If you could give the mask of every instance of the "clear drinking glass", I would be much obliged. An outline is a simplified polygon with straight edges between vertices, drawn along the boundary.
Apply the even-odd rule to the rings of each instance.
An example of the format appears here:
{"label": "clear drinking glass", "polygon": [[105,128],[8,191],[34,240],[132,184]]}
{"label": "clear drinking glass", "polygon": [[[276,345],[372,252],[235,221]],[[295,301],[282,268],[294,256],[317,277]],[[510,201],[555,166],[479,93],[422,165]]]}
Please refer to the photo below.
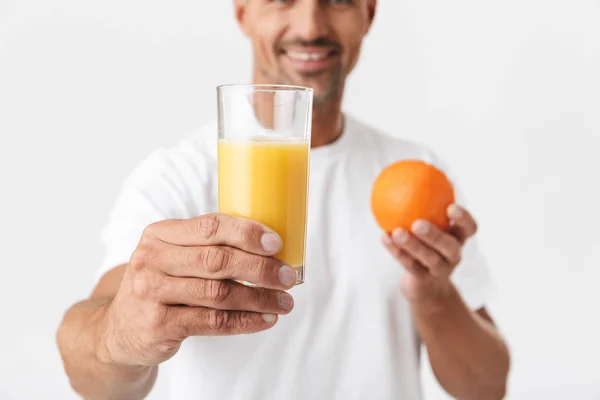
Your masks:
{"label": "clear drinking glass", "polygon": [[304,282],[310,142],[311,134],[313,92],[310,88],[280,85],[224,85],[217,87],[218,107],[218,199],[219,211],[248,218],[260,222],[277,232],[283,240],[283,249],[275,256],[296,270],[296,285]]}

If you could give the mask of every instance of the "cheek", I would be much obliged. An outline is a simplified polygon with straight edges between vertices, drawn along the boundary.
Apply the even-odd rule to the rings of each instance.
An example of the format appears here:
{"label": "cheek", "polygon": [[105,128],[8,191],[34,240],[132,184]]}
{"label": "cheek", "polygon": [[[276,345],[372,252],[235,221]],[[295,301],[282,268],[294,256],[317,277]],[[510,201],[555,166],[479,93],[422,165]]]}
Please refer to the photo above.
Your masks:
{"label": "cheek", "polygon": [[281,31],[280,25],[280,21],[274,20],[272,18],[269,17],[258,20],[253,37],[255,52],[255,58],[259,59],[264,63],[269,63],[274,61],[276,57],[274,50]]}
{"label": "cheek", "polygon": [[344,54],[343,59],[345,67],[349,70],[353,68],[356,64],[361,50],[362,43],[364,36],[365,29],[362,23],[353,19],[342,24],[341,25],[338,31],[340,39],[344,48]]}
{"label": "cheek", "polygon": [[361,50],[362,44],[362,40],[356,40],[349,45],[349,49],[347,57],[348,58],[347,62],[349,69],[352,69],[357,63]]}

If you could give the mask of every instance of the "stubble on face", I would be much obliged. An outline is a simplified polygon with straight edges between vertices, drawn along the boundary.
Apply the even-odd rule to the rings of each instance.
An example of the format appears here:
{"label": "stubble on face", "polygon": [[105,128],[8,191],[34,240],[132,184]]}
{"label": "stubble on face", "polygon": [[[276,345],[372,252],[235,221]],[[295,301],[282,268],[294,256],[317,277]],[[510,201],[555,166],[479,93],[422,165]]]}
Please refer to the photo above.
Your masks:
{"label": "stubble on face", "polygon": [[340,44],[333,40],[323,37],[309,42],[299,39],[288,41],[283,41],[276,43],[274,50],[275,54],[281,55],[285,49],[290,47],[301,48],[317,48],[332,49],[338,57],[337,62],[329,68],[313,71],[288,71],[279,63],[276,69],[267,69],[260,65],[257,65],[258,72],[265,81],[283,85],[293,85],[311,87],[319,86],[319,90],[314,92],[313,102],[316,106],[326,104],[332,100],[340,96],[343,89],[344,74],[342,64],[339,56],[342,50]]}

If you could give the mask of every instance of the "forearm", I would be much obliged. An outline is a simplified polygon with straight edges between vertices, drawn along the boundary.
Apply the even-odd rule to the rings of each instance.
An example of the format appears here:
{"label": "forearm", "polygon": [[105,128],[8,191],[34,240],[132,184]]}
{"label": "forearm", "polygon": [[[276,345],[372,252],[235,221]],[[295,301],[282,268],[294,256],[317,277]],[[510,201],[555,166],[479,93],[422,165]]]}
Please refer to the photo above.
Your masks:
{"label": "forearm", "polygon": [[477,314],[469,310],[454,287],[442,300],[427,304],[415,305],[413,309],[418,330],[427,350],[433,370],[438,380],[445,390],[455,397],[462,400],[501,400],[505,395],[507,378],[509,367],[509,353],[505,343],[494,326]]}
{"label": "forearm", "polygon": [[100,345],[99,336],[104,315],[111,300],[109,299],[83,301],[74,305],[65,315],[57,334],[57,342],[67,375],[74,390],[83,397],[90,400],[118,400],[122,399],[133,400],[145,398],[151,389],[156,378],[157,367],[127,367],[114,365],[100,359],[98,350]]}

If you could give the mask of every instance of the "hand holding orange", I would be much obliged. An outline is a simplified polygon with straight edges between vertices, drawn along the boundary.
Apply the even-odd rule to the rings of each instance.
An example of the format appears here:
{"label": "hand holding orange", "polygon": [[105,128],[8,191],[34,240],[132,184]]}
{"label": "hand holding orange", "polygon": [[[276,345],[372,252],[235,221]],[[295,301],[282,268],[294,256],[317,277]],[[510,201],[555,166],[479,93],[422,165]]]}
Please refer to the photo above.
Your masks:
{"label": "hand holding orange", "polygon": [[376,220],[385,232],[382,236],[382,243],[391,255],[403,266],[406,273],[401,277],[401,288],[407,300],[422,307],[432,306],[439,310],[439,304],[444,304],[455,290],[450,277],[462,258],[462,248],[465,242],[477,232],[477,225],[471,214],[465,209],[455,204],[455,195],[453,186],[445,174],[434,166],[423,161],[405,160],[389,165],[378,176],[372,189],[371,206]]}
{"label": "hand holding orange", "polygon": [[448,207],[454,203],[454,188],[444,173],[431,164],[417,160],[404,160],[392,164],[385,168],[378,176],[372,189],[371,198],[371,208],[377,223],[385,232],[390,233],[398,227],[409,231],[414,222],[421,219],[428,221],[444,230],[449,226],[449,220],[447,214]]}

